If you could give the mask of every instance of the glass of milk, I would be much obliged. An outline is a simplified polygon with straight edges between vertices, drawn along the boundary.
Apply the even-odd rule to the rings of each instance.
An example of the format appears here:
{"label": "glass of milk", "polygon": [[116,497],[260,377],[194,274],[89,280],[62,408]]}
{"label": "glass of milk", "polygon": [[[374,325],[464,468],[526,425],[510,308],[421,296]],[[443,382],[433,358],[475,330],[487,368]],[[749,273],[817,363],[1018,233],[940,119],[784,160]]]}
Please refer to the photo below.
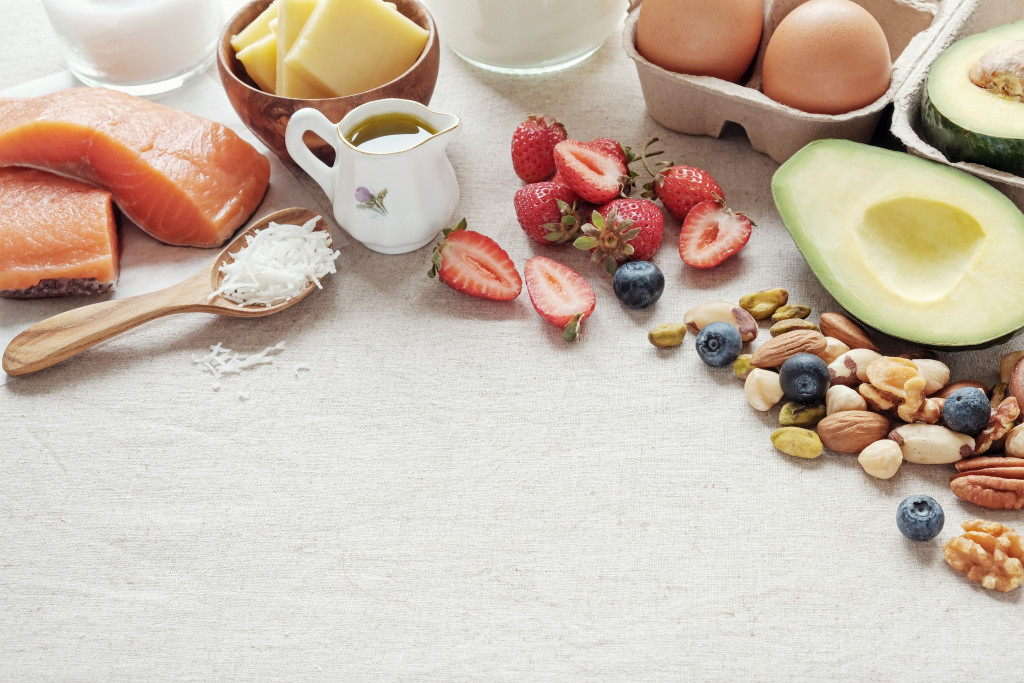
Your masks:
{"label": "glass of milk", "polygon": [[440,39],[462,58],[480,67],[494,71],[519,74],[543,73],[571,67],[586,59],[598,49],[626,15],[629,0],[423,0],[437,23]]}
{"label": "glass of milk", "polygon": [[63,56],[71,73],[85,84],[105,86],[138,95],[150,95],[174,89],[209,67],[213,61],[218,36],[223,20],[223,6],[220,0],[42,0],[52,26],[60,39]]}

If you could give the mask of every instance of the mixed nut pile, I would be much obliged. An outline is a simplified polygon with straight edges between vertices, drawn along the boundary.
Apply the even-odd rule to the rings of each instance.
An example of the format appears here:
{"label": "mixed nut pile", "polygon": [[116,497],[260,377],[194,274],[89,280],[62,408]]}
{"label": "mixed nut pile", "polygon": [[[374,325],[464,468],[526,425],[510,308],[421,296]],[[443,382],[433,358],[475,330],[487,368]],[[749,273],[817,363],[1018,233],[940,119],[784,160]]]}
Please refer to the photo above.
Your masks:
{"label": "mixed nut pile", "polygon": [[[811,307],[789,303],[786,289],[774,288],[743,296],[738,303],[715,301],[700,304],[685,314],[683,323],[662,325],[649,331],[648,340],[657,347],[679,346],[688,331],[696,335],[696,351],[703,361],[712,367],[732,366],[735,376],[744,380],[745,397],[754,409],[765,412],[786,399],[779,413],[780,426],[770,437],[775,448],[793,457],[816,458],[827,448],[835,453],[855,454],[867,474],[885,480],[895,475],[904,461],[923,464],[955,464],[957,471],[950,482],[953,493],[963,500],[988,509],[1024,509],[1024,424],[1017,424],[1024,399],[1024,350],[1008,354],[1001,360],[1000,381],[989,393],[985,384],[972,380],[950,381],[950,368],[927,351],[886,357],[859,325],[840,313],[822,313],[817,324],[809,320]],[[974,519],[963,524],[966,534],[948,541],[943,552],[949,564],[986,587],[1006,591],[1024,583],[1024,552],[1020,536],[1010,527]],[[751,353],[741,353],[742,345],[758,338],[758,321],[771,319],[770,338]]]}

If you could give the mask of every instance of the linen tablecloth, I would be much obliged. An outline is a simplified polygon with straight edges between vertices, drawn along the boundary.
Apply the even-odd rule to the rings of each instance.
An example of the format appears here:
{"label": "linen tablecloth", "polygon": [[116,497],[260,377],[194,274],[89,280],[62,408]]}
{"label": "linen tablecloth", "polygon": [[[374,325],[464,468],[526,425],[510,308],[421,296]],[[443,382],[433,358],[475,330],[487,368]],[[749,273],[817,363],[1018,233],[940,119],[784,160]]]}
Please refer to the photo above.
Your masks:
{"label": "linen tablecloth", "polygon": [[[1012,680],[1020,674],[1023,590],[1005,595],[979,589],[945,565],[940,548],[964,520],[980,515],[1024,528],[1021,513],[983,511],[956,500],[947,486],[951,468],[906,464],[891,481],[871,479],[850,455],[798,460],[774,451],[768,439],[778,414],[751,411],[736,377],[702,365],[689,338],[678,349],[658,351],[645,340],[650,326],[678,320],[695,304],[780,285],[817,313],[838,309],[802,260],[772,204],[768,183],[777,166],[732,129],[722,140],[678,135],[648,118],[634,69],[614,35],[592,59],[565,73],[529,79],[475,70],[444,49],[433,108],[463,116],[464,134],[448,150],[463,191],[456,217],[499,240],[520,267],[533,254],[553,255],[589,278],[599,302],[579,344],[569,345],[533,311],[526,294],[507,304],[471,299],[427,278],[431,248],[389,257],[349,242],[324,289],[277,316],[248,320],[185,314],[155,321],[45,371],[0,385],[0,680],[833,680]],[[634,147],[657,135],[667,158],[707,169],[723,187],[729,204],[757,221],[752,240],[738,257],[706,273],[686,268],[676,253],[679,224],[670,220],[656,261],[667,275],[665,296],[649,310],[628,311],[614,298],[610,280],[581,253],[532,245],[516,223],[511,197],[519,186],[507,153],[512,130],[527,112],[557,115],[576,139],[610,135]],[[39,3],[0,0],[0,88],[9,88],[64,68]],[[934,496],[946,509],[946,528],[934,542],[910,543],[895,528],[897,503],[916,492]],[[274,364],[215,380],[192,361],[217,342],[246,355],[282,342]],[[1022,347],[1019,339],[985,351],[943,355],[955,375],[994,383],[1000,354]]]}

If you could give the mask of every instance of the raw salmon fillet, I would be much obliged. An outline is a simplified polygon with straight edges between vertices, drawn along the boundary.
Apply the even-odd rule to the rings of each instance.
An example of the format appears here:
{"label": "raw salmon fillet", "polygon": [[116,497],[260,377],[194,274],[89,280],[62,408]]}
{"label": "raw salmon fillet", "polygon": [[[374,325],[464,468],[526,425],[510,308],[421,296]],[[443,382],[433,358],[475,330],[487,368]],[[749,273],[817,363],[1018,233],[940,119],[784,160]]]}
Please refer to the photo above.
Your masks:
{"label": "raw salmon fillet", "polygon": [[113,288],[118,276],[118,247],[116,225],[110,193],[74,180],[27,168],[0,168],[0,296],[11,298],[30,298],[107,292]]}
{"label": "raw salmon fillet", "polygon": [[134,96],[101,88],[80,87],[32,98],[0,98],[0,166],[30,166],[77,179],[110,191],[121,210],[134,222],[158,240],[173,245],[212,247],[221,245],[251,216],[262,200],[270,180],[269,160],[226,126]]}

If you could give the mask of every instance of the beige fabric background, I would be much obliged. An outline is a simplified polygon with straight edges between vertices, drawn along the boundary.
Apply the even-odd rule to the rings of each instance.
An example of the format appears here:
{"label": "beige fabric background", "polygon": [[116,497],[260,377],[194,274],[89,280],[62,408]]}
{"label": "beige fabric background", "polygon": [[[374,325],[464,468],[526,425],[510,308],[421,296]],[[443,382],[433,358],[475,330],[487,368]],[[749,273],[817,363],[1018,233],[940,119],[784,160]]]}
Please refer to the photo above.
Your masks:
{"label": "beige fabric background", "polygon": [[[518,264],[544,249],[529,244],[516,224],[511,201],[517,185],[507,153],[511,131],[526,111],[555,113],[579,139],[611,134],[634,146],[657,134],[671,158],[709,169],[734,205],[759,224],[742,256],[709,273],[684,269],[675,251],[678,225],[670,221],[657,261],[669,281],[663,299],[649,311],[629,312],[614,299],[609,280],[577,253],[554,253],[590,278],[599,302],[581,343],[568,347],[533,311],[525,294],[507,305],[473,300],[425,278],[430,250],[384,257],[351,242],[323,291],[278,316],[248,321],[193,315],[158,320],[47,371],[0,385],[0,680],[36,680],[920,680],[1013,679],[1021,661],[1022,591],[1004,595],[979,590],[945,566],[940,545],[980,510],[957,501],[948,490],[949,468],[908,465],[890,482],[871,480],[849,455],[798,461],[775,452],[767,439],[777,415],[752,412],[732,374],[703,367],[689,338],[680,349],[659,353],[644,338],[652,325],[678,319],[695,304],[781,284],[818,312],[835,307],[795,249],[772,204],[768,184],[776,166],[737,134],[718,141],[672,134],[647,118],[634,70],[615,37],[589,62],[564,74],[525,80],[480,72],[445,51],[433,107],[463,115],[466,130],[449,152],[464,191],[458,213],[503,243]],[[0,89],[61,70],[62,64],[38,2],[0,0]],[[252,353],[283,339],[288,345],[275,364],[215,382],[191,361],[213,343]],[[947,511],[947,529],[932,543],[904,541],[893,522],[898,501],[915,492],[935,496]],[[995,381],[997,359],[1021,341],[984,351],[946,357],[956,376]],[[986,513],[986,517],[1024,527],[1021,513]]]}

